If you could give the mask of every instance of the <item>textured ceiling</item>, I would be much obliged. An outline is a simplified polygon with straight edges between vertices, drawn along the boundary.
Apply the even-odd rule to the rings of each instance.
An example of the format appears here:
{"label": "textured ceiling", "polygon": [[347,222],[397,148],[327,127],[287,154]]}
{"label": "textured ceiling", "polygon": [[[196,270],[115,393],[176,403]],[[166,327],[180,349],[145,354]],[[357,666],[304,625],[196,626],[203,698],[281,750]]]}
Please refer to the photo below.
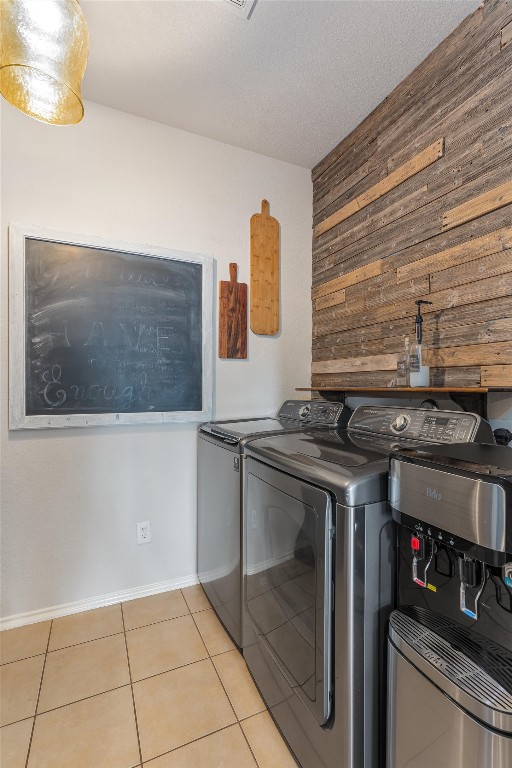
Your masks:
{"label": "textured ceiling", "polygon": [[82,0],[91,38],[90,57],[83,88],[84,98],[139,116],[309,168],[313,167],[408,75],[479,3],[474,0],[258,0],[250,20],[230,8],[224,0]]}

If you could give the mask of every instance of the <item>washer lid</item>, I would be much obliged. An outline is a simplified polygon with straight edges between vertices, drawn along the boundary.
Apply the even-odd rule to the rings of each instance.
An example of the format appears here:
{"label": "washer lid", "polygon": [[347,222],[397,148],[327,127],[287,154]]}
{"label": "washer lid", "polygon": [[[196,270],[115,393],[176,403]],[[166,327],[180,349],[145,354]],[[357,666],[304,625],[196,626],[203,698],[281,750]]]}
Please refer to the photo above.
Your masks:
{"label": "washer lid", "polygon": [[200,431],[205,432],[222,439],[229,438],[237,442],[250,435],[261,434],[268,432],[278,432],[287,428],[290,429],[289,423],[281,423],[276,417],[265,417],[245,420],[229,420],[205,423],[200,426]]}
{"label": "washer lid", "polygon": [[348,407],[341,403],[321,401],[287,400],[282,405],[276,417],[268,417],[214,421],[200,425],[199,430],[227,443],[235,444],[239,443],[242,448],[247,439],[262,434],[273,432],[277,433],[309,427],[315,427],[330,428],[343,427],[347,424],[352,412]]}
{"label": "washer lid", "polygon": [[246,448],[246,454],[288,473],[302,478],[314,484],[327,488],[336,494],[338,502],[351,507],[386,500],[388,484],[388,458],[391,447],[386,450],[381,446],[374,451],[372,444],[358,443],[344,430],[332,430],[313,429],[300,432],[276,435],[251,441]]}

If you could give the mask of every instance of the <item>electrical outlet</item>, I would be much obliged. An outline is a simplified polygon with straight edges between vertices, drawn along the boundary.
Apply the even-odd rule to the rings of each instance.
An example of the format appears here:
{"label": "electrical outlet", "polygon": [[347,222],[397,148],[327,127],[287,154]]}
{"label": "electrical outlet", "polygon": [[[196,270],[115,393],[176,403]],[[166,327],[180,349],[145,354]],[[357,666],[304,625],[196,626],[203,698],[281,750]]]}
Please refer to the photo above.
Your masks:
{"label": "electrical outlet", "polygon": [[150,521],[146,521],[137,523],[137,544],[143,544],[151,542],[151,526]]}

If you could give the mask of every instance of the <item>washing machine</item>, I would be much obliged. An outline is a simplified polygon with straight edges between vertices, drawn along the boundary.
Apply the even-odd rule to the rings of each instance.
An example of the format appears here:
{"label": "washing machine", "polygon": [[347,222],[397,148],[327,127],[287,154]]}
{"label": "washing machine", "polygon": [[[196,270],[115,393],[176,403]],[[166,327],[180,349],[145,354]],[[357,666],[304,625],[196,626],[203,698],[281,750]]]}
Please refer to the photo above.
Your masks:
{"label": "washing machine", "polygon": [[251,439],[265,435],[294,432],[312,426],[324,428],[346,425],[352,411],[340,403],[320,401],[286,400],[280,408],[277,416],[207,422],[198,428],[198,471],[197,500],[198,528],[198,572],[199,580],[214,610],[238,648],[243,645],[242,608],[242,539],[241,502],[243,491],[243,468],[246,446]]}
{"label": "washing machine", "polygon": [[490,426],[475,414],[367,405],[355,409],[345,430],[305,430],[253,440],[246,446],[244,493],[245,527],[244,617],[248,637],[242,653],[265,702],[301,768],[377,768],[384,765],[386,685],[385,662],[387,624],[394,600],[394,529],[388,503],[389,455],[400,445],[422,446],[437,441],[494,440]]}

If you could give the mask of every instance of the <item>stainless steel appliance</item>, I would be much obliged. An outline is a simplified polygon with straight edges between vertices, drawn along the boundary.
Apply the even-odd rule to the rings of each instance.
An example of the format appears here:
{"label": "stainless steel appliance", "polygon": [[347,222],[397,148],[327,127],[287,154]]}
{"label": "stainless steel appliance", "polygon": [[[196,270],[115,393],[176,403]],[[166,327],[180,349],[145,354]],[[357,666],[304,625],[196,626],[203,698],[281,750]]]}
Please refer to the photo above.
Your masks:
{"label": "stainless steel appliance", "polygon": [[247,641],[242,651],[264,700],[302,768],[377,768],[384,764],[385,653],[387,620],[393,603],[393,542],[391,514],[387,505],[389,454],[398,444],[421,445],[438,440],[473,440],[478,434],[492,440],[490,426],[472,414],[381,406],[361,406],[354,411],[346,430],[319,431],[314,429],[253,440],[246,447],[245,478],[245,559],[244,604]]}
{"label": "stainless steel appliance", "polygon": [[241,647],[243,643],[241,593],[242,572],[241,565],[241,502],[242,496],[244,452],[248,442],[255,437],[268,434],[296,431],[312,425],[327,427],[346,425],[351,411],[340,403],[322,401],[286,400],[275,417],[269,417],[211,422],[201,425],[199,429],[198,450],[198,567],[199,579],[215,611],[236,644]]}
{"label": "stainless steel appliance", "polygon": [[438,445],[418,450],[400,450],[391,460],[391,506],[398,525],[398,584],[397,609],[391,615],[389,629],[388,768],[507,768],[512,765],[512,449],[505,446],[475,445]]}

